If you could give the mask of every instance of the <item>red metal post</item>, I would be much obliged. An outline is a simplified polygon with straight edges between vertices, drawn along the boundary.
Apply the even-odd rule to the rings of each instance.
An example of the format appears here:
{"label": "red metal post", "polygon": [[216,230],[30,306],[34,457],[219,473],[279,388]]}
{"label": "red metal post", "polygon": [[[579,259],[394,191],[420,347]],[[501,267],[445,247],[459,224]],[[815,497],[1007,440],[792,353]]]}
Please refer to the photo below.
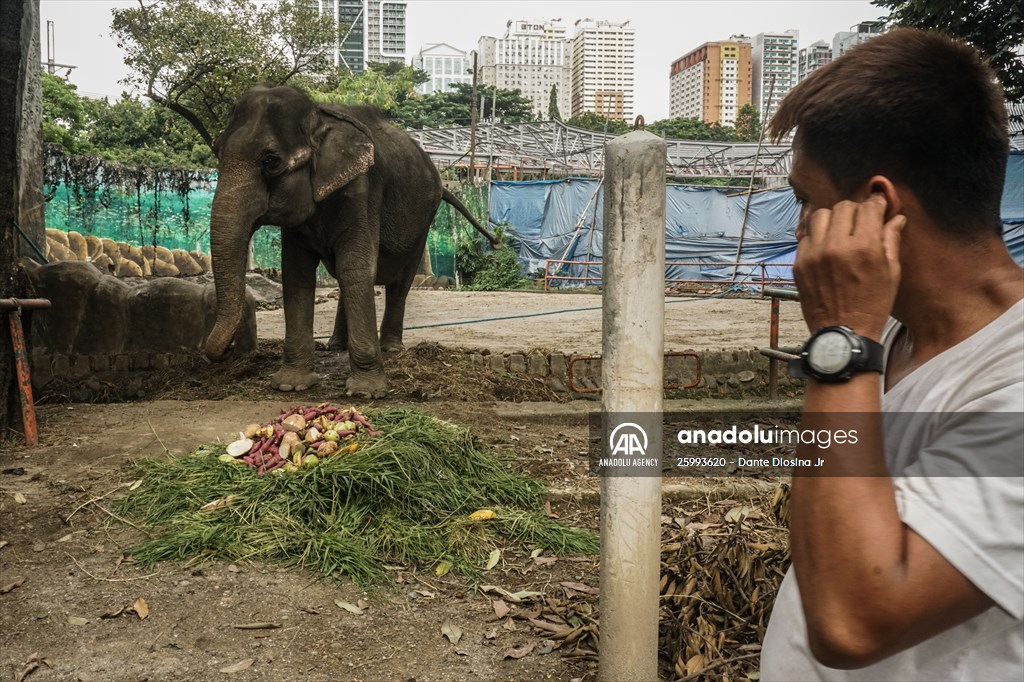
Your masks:
{"label": "red metal post", "polygon": [[[780,299],[772,296],[771,301],[770,326],[770,348],[778,350],[778,342],[780,318]],[[771,400],[777,399],[778,383],[778,359],[774,357],[769,357],[769,396]]]}
{"label": "red metal post", "polygon": [[22,411],[22,419],[26,445],[30,447],[38,446],[38,437],[32,392],[29,363],[19,309],[15,309],[7,313],[16,365],[18,387]]}

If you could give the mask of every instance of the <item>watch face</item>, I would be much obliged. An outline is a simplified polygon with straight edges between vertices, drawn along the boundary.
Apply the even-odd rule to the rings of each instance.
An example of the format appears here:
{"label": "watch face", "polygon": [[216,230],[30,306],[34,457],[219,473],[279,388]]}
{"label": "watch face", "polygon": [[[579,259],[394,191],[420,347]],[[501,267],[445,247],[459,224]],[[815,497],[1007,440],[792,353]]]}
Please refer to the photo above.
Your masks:
{"label": "watch face", "polygon": [[817,337],[808,350],[807,360],[811,367],[817,372],[824,374],[833,374],[845,368],[852,358],[852,349],[849,339],[839,331],[828,331]]}

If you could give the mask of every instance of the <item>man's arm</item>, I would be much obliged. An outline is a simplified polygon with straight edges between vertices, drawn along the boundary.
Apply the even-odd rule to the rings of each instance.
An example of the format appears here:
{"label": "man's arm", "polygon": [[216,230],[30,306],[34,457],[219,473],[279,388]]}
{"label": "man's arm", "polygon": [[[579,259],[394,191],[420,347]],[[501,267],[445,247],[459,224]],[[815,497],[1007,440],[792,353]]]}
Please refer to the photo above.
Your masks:
{"label": "man's arm", "polygon": [[[925,640],[986,610],[994,603],[913,530],[903,524],[897,511],[895,489],[885,467],[881,412],[882,376],[863,372],[844,384],[826,384],[808,380],[801,429],[857,429],[858,441],[829,447],[824,468],[795,472],[791,508],[791,542],[794,568],[807,621],[811,651],[822,664],[842,669],[866,666]],[[806,236],[800,242],[795,270],[805,317],[811,330],[841,323],[878,342],[899,284],[899,233],[905,221],[900,215],[885,223],[886,200],[875,194],[864,203],[842,202],[830,210],[818,210],[811,216]],[[824,454],[810,446],[800,446],[797,454],[812,461]]]}

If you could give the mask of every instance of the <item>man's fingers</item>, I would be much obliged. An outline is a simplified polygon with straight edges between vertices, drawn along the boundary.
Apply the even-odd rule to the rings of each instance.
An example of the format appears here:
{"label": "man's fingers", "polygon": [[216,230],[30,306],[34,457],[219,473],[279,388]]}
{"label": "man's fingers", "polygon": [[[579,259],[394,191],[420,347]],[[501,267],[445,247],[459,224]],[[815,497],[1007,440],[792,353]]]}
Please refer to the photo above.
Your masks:
{"label": "man's fingers", "polygon": [[904,215],[900,214],[895,216],[884,224],[883,229],[883,242],[886,259],[892,265],[898,266],[899,262],[900,247],[902,232],[908,220]]}
{"label": "man's fingers", "polygon": [[829,231],[829,227],[832,220],[833,211],[828,209],[818,209],[812,213],[807,220],[806,231],[806,237],[812,244],[819,244],[824,241],[826,236]]}
{"label": "man's fingers", "polygon": [[881,239],[881,233],[885,219],[885,214],[888,204],[883,195],[879,193],[874,193],[866,200],[857,205],[856,216],[851,226],[851,230],[849,234],[854,235],[861,240],[872,240]]}

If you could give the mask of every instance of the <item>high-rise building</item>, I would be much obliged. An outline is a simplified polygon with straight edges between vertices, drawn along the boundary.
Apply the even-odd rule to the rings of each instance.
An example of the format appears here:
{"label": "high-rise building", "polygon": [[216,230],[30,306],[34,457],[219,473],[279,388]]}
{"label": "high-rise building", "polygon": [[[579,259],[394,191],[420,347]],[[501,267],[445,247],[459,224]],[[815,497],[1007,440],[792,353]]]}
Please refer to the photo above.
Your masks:
{"label": "high-rise building", "polygon": [[478,63],[480,83],[503,89],[518,90],[532,102],[534,114],[547,120],[552,86],[556,87],[558,111],[564,117],[568,117],[570,101],[571,43],[566,37],[566,30],[560,19],[538,21],[520,20],[507,22],[505,35],[500,38],[484,36],[478,40]]}
{"label": "high-rise building", "polygon": [[405,24],[406,0],[307,0],[318,7],[321,13],[326,13],[345,29],[334,51],[334,65],[354,73],[362,73],[370,62],[406,62]]}
{"label": "high-rise building", "polygon": [[436,43],[424,46],[412,60],[412,66],[425,72],[430,75],[430,80],[417,86],[416,91],[421,94],[430,94],[449,90],[451,86],[460,83],[472,84],[472,56],[466,52],[445,43]]}
{"label": "high-rise building", "polygon": [[849,31],[840,32],[836,33],[833,39],[832,48],[833,59],[837,59],[854,46],[863,42],[882,33],[884,26],[883,22],[879,21],[866,21],[851,27]]}
{"label": "high-rise building", "polygon": [[793,29],[778,33],[761,33],[755,36],[752,52],[753,72],[753,99],[756,107],[766,121],[774,115],[780,102],[797,82],[798,72],[798,51],[797,46],[799,31]]}
{"label": "high-rise building", "polygon": [[832,61],[832,48],[824,41],[818,41],[799,51],[798,58],[798,81],[802,81],[808,75],[817,69]]}
{"label": "high-rise building", "polygon": [[621,23],[585,19],[575,22],[575,33],[572,44],[571,115],[576,116],[589,111],[613,119],[631,120],[633,116],[634,76],[634,29],[630,27],[628,21]]}
{"label": "high-rise building", "polygon": [[729,40],[705,43],[672,63],[670,75],[670,118],[685,117],[696,118],[708,123],[718,123],[724,126],[735,126],[738,109],[752,101],[752,68],[750,39],[743,36],[732,36]]}

